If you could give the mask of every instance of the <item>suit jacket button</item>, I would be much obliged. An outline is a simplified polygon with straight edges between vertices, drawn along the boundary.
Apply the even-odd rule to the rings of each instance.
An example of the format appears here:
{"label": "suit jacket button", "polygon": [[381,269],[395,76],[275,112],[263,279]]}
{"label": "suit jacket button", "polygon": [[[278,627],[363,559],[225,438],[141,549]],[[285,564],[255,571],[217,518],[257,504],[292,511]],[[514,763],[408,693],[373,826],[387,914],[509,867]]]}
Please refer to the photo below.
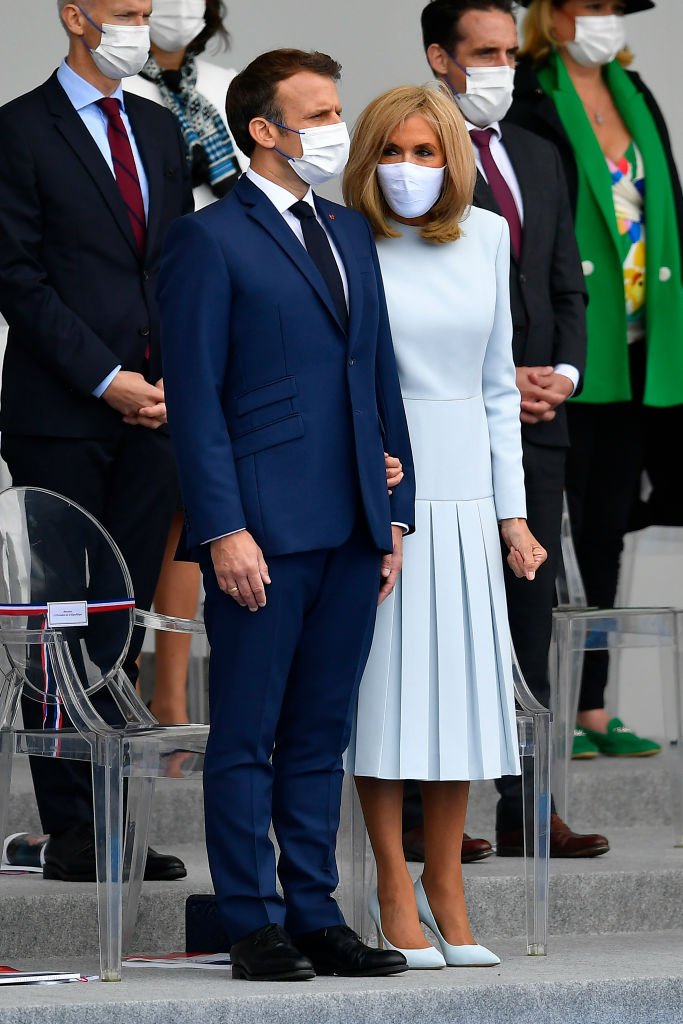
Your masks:
{"label": "suit jacket button", "polygon": [[353,367],[355,364],[355,359],[351,358],[348,361],[348,365],[349,367]]}
{"label": "suit jacket button", "polygon": [[143,337],[146,337],[150,335],[150,327],[148,326],[144,326],[139,329],[139,335]]}
{"label": "suit jacket button", "polygon": [[143,281],[148,281],[150,277],[150,275],[148,271],[143,269],[142,276]]}
{"label": "suit jacket button", "polygon": [[672,275],[672,272],[670,268],[665,266],[661,266],[659,270],[659,274],[658,274],[660,282],[666,282],[670,280]]}
{"label": "suit jacket button", "polygon": [[527,279],[525,274],[521,273],[519,275],[519,279],[520,283],[525,284]]}

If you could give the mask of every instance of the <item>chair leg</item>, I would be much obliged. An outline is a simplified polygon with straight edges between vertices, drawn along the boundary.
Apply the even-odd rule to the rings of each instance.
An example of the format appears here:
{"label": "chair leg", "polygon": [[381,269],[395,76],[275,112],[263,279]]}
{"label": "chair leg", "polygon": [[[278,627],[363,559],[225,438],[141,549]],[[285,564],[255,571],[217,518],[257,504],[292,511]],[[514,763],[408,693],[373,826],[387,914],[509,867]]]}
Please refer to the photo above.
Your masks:
{"label": "chair leg", "polygon": [[368,942],[371,936],[372,926],[368,912],[369,893],[375,874],[375,863],[370,845],[360,800],[354,784],[349,779],[352,805],[352,827],[354,923],[353,927],[363,941]]}
{"label": "chair leg", "polygon": [[201,652],[191,651],[188,667],[187,701],[188,705],[188,715],[191,722],[197,724],[208,724],[209,718],[208,701],[207,697],[208,689],[208,656]]}
{"label": "chair leg", "polygon": [[129,778],[127,796],[127,818],[123,865],[124,890],[123,895],[123,926],[122,943],[124,952],[130,951],[133,939],[146,863],[148,837],[154,787],[154,779],[145,777]]}
{"label": "chair leg", "polygon": [[[532,754],[521,757],[524,775],[522,789],[524,803],[524,857],[527,939],[527,953],[533,956],[547,955],[547,939],[549,884],[549,856],[551,800],[550,787],[550,716],[545,714],[534,714],[526,727],[532,731]],[[533,851],[527,850],[527,837],[533,817]],[[533,788],[533,809],[526,807],[526,794]]]}
{"label": "chair leg", "polygon": [[13,756],[15,739],[13,730],[0,730],[0,851],[2,850],[4,841],[7,834],[7,828],[11,782]]}
{"label": "chair leg", "polygon": [[553,788],[559,814],[565,819],[568,815],[570,792],[570,774],[574,732],[579,701],[584,653],[582,648],[585,636],[585,624],[561,614],[554,619],[550,657],[551,699],[554,726],[553,761]]}
{"label": "chair leg", "polygon": [[122,933],[123,810],[122,751],[120,741],[115,738],[98,738],[93,755],[92,773],[93,778],[94,826],[95,835],[101,976],[102,981],[121,981]]}
{"label": "chair leg", "polygon": [[[676,734],[676,742],[671,754],[672,812],[672,820],[674,831],[674,847],[683,847],[683,611],[679,611],[675,613],[676,625],[676,644],[670,652],[668,679],[669,689],[668,698],[664,703],[665,712],[673,714],[673,721]],[[660,648],[660,656],[664,655],[665,648]],[[667,676],[663,675],[665,686],[667,682]]]}

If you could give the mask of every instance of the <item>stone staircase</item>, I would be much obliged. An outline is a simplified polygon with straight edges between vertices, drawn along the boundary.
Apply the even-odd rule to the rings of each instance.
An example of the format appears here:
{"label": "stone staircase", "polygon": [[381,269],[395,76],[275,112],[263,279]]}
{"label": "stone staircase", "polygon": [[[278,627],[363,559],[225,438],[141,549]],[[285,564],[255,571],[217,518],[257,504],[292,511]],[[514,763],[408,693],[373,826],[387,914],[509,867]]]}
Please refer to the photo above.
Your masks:
{"label": "stone staircase", "polygon": [[[383,981],[320,979],[306,985],[234,985],[222,974],[128,969],[122,985],[74,985],[37,989],[5,988],[0,999],[0,1024],[95,1024],[136,1019],[171,1024],[262,1024],[412,1022],[419,1016],[437,1024],[495,1024],[502,1022],[613,1024],[683,1022],[683,849],[673,849],[668,775],[672,754],[646,760],[576,763],[574,769],[572,827],[607,833],[612,852],[595,860],[551,861],[550,954],[546,959],[525,956],[522,860],[495,857],[466,867],[467,894],[475,934],[503,956],[501,968],[415,973]],[[97,933],[95,885],[50,882],[29,875],[0,878],[0,963],[35,966],[51,962],[90,973],[97,971]],[[178,883],[145,883],[133,951],[156,952],[184,949],[184,905],[187,894],[212,891],[202,839],[203,811],[200,790],[195,783],[167,782],[157,785],[151,840],[155,847],[184,857],[189,877]],[[10,830],[39,830],[30,781],[24,759],[16,759],[10,813]],[[492,838],[496,794],[491,783],[473,785],[468,832]]]}

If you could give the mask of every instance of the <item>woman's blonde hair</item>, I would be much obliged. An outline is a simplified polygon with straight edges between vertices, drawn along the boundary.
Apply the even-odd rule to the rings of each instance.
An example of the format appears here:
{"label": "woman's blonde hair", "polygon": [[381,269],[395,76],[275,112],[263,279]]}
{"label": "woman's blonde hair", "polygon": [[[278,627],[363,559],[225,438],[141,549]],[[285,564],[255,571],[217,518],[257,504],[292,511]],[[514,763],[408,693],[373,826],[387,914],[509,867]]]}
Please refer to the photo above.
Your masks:
{"label": "woman's blonde hair", "polygon": [[[543,65],[550,54],[561,46],[554,34],[552,29],[551,18],[553,7],[562,7],[564,0],[532,0],[529,6],[523,21],[522,30],[523,43],[519,53],[519,57],[528,57],[535,66]],[[616,60],[624,67],[628,66],[633,60],[633,54],[629,48],[623,48],[617,55]]]}
{"label": "woman's blonde hair", "polygon": [[422,86],[407,85],[394,88],[377,97],[363,111],[355,125],[349,160],[343,179],[343,194],[347,205],[360,211],[368,218],[376,237],[400,237],[400,233],[387,224],[391,213],[379,186],[376,169],[389,136],[396,127],[415,115],[423,117],[435,131],[445,155],[446,169],[442,194],[430,212],[429,221],[421,227],[420,234],[428,242],[443,243],[457,240],[461,234],[460,222],[472,201],[476,172],[472,146],[463,117],[445,86],[430,84]]}

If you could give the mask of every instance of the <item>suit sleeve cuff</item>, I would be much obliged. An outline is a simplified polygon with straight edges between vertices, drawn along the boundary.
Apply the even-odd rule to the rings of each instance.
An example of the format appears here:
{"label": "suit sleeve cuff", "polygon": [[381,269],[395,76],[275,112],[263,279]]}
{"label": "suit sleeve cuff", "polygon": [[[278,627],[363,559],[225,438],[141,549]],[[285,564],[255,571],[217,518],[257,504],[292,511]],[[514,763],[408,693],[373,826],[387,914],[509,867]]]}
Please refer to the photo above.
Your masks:
{"label": "suit sleeve cuff", "polygon": [[555,373],[565,376],[572,382],[573,385],[572,396],[577,388],[579,382],[580,376],[578,369],[571,364],[559,363],[554,368]]}
{"label": "suit sleeve cuff", "polygon": [[244,532],[246,528],[240,528],[240,529],[228,532],[229,533],[219,535],[217,536],[201,542],[201,546],[207,545],[211,543],[215,540],[221,539],[224,537],[228,537],[240,532]]}
{"label": "suit sleeve cuff", "polygon": [[99,399],[123,367],[119,364],[110,372],[92,392],[93,396]]}

